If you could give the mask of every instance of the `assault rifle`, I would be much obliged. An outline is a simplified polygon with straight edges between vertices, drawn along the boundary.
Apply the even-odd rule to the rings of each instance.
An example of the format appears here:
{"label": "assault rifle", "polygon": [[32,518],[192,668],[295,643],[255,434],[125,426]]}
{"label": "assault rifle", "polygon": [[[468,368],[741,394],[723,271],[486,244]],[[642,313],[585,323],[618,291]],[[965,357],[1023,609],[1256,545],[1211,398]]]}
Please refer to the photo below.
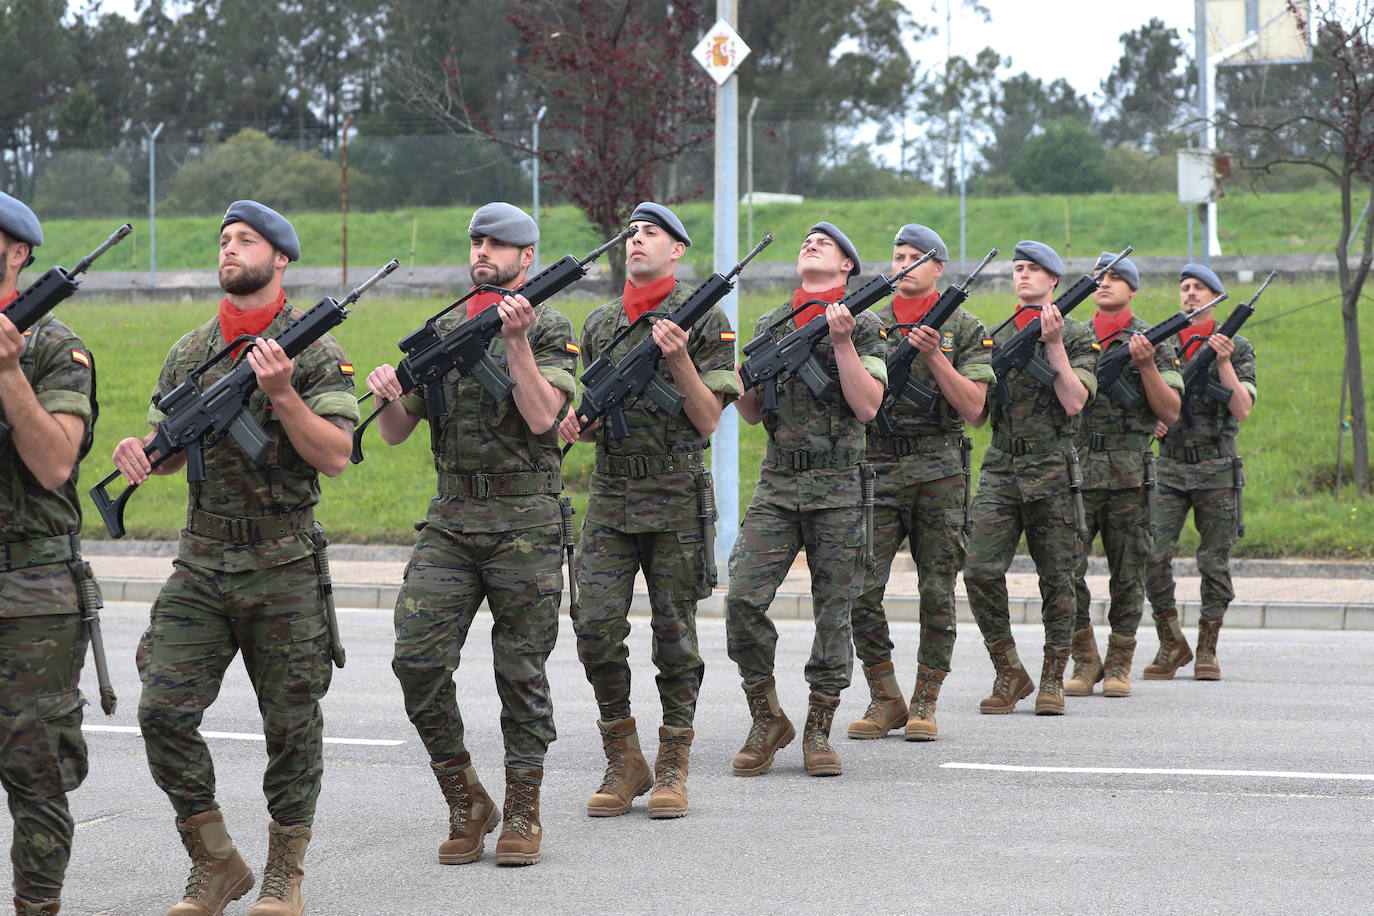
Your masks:
{"label": "assault rifle", "polygon": [[[603,416],[609,415],[610,435],[617,440],[625,439],[630,433],[625,416],[625,408],[642,395],[647,395],[653,403],[670,415],[680,414],[685,397],[657,375],[656,369],[663,352],[651,335],[645,337],[618,363],[613,362],[610,355],[614,348],[640,324],[650,322],[652,313],[645,313],[614,337],[599,356],[582,373],[580,380],[585,390],[575,415],[584,429]],[[734,288],[734,280],[753,258],[774,240],[768,233],[748,254],[725,275],[714,273],[695,289],[683,303],[665,318],[686,331],[707,315],[722,298]],[[572,447],[570,442],[563,453]]]}
{"label": "assault rifle", "polygon": [[[1099,392],[1104,391],[1126,408],[1135,407],[1141,400],[1142,395],[1123,378],[1123,372],[1131,360],[1129,346],[1124,346],[1105,353],[1099,360],[1097,374]],[[1228,298],[1227,293],[1223,293],[1210,302],[1191,312],[1180,311],[1141,333],[1154,347],[1187,327],[1194,316]],[[1108,342],[1104,340],[1099,342],[1105,348]]]}
{"label": "assault rifle", "polygon": [[[165,416],[143,449],[154,469],[184,449],[187,454],[187,481],[192,483],[205,481],[204,449],[218,443],[226,435],[232,436],[255,464],[263,464],[273,443],[245,409],[258,385],[256,374],[246,359],[241,359],[220,379],[202,392],[200,380],[204,373],[242,343],[252,344],[252,335],[241,335],[189,373],[186,379],[158,402],[157,407]],[[275,338],[287,357],[293,359],[349,315],[348,306],[357,301],[369,288],[399,267],[395,258],[340,301],[326,296]],[[123,511],[128,500],[139,485],[130,483],[117,498],[111,499],[105,488],[121,474],[117,469],[89,491],[112,538],[124,536]]]}
{"label": "assault rifle", "polygon": [[[793,374],[800,375],[815,396],[820,398],[833,387],[834,381],[813,352],[813,348],[830,333],[828,321],[811,321],[777,341],[772,338],[772,331],[813,304],[829,304],[813,299],[796,308],[765,329],[742,349],[747,359],[740,367],[740,376],[745,390],[756,388],[761,389],[763,410],[777,410],[777,390],[779,382]],[[890,278],[882,273],[839,301],[855,316],[892,294],[899,281],[916,268],[934,256],[933,249]]]}
{"label": "assault rifle", "polygon": [[[918,352],[903,333],[902,340],[887,358],[888,386],[884,400],[891,398],[894,403],[902,397],[910,400],[929,413],[935,413],[940,393],[911,378],[911,366]],[[911,325],[896,325],[901,333],[917,327],[930,327],[938,332],[949,318],[967,299],[973,282],[986,265],[1000,252],[994,247],[965,279],[962,285],[955,284],[946,289],[918,323]],[[892,435],[893,427],[885,407],[880,406],[875,419],[882,435]]]}
{"label": "assault rifle", "polygon": [[[21,334],[30,329],[36,322],[75,292],[79,285],[79,275],[85,272],[93,262],[133,231],[131,224],[125,223],[92,252],[78,262],[72,270],[68,271],[59,266],[51,267],[21,293],[3,312]],[[0,443],[7,437],[12,427],[0,418]]]}
{"label": "assault rifle", "polygon": [[[1003,405],[1011,402],[1005,376],[1012,369],[1026,370],[1035,380],[1048,387],[1052,386],[1057,374],[1043,358],[1035,354],[1035,346],[1040,341],[1041,321],[1039,316],[1010,338],[1005,345],[996,349],[991,359],[991,365],[996,376],[997,401]],[[1133,251],[1133,247],[1129,245],[1093,275],[1083,275],[1080,279],[1053,302],[1062,315],[1066,315],[1097,289],[1100,279],[1120,261]]]}
{"label": "assault rifle", "polygon": [[[479,292],[493,292],[505,295],[523,295],[533,306],[537,306],[587,275],[589,265],[612,247],[635,234],[639,227],[631,226],[581,259],[566,255],[513,290],[484,284],[480,285],[427,320],[423,326],[404,337],[397,346],[407,354],[396,366],[397,377],[404,393],[423,386],[429,416],[436,419],[447,413],[441,382],[450,371],[456,370],[460,376],[472,374],[499,403],[515,385],[487,351],[492,341],[501,332],[502,322],[498,308],[489,308],[445,335],[441,335],[435,325],[441,318]],[[391,402],[383,398],[377,407],[354,431],[351,461],[356,465],[364,460],[360,442],[366,429]],[[372,397],[370,392],[358,400],[360,405]]]}
{"label": "assault rifle", "polygon": [[[1210,377],[1210,369],[1216,359],[1216,352],[1210,346],[1202,345],[1194,356],[1185,365],[1182,372],[1185,388],[1182,398],[1181,417],[1191,427],[1197,423],[1191,407],[1202,394],[1222,404],[1229,402],[1232,390]],[[1227,318],[1224,324],[1214,332],[1233,338],[1254,312],[1254,304],[1277,274],[1272,270],[1250,300],[1239,303]]]}

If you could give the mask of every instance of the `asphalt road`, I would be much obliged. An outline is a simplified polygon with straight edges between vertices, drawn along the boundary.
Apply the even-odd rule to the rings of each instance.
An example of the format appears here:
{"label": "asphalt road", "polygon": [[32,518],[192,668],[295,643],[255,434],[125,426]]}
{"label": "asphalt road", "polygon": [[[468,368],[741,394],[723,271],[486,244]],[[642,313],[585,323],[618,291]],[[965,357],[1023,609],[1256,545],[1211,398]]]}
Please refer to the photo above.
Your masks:
{"label": "asphalt road", "polygon": [[[939,706],[940,741],[848,741],[843,728],[867,703],[861,675],[844,695],[834,735],[846,771],[839,779],[806,776],[798,741],[781,752],[771,772],[749,780],[731,776],[730,759],[748,731],[747,712],[718,618],[699,622],[708,665],[693,752],[688,817],[650,822],[642,798],[621,818],[589,819],[584,807],[604,768],[592,701],[567,624],[550,665],[560,738],[549,751],[542,801],[543,863],[526,869],[496,868],[493,833],[482,860],[459,867],[435,863],[447,813],[390,671],[390,613],[377,610],[342,610],[349,659],[325,701],[327,771],[306,868],[307,911],[315,916],[489,912],[826,913],[873,912],[996,913],[1356,913],[1374,910],[1368,867],[1374,847],[1374,632],[1224,629],[1221,640],[1222,682],[1136,682],[1131,699],[1071,698],[1065,717],[1034,717],[1028,700],[1010,717],[980,717],[976,704],[991,685],[991,668],[973,627],[964,627]],[[71,799],[78,825],[63,914],[161,914],[179,899],[188,869],[169,803],[151,781],[135,727],[138,690],[132,650],[149,611],[146,604],[117,603],[105,609],[105,630],[120,706],[113,718],[86,710],[92,774]],[[255,870],[262,868],[268,822],[260,786],[265,757],[252,689],[237,661],[204,723],[218,767],[219,799],[231,832]],[[487,629],[478,619],[458,680],[470,748],[485,785],[500,799],[502,755]],[[800,731],[807,695],[801,673],[812,637],[809,624],[783,622],[778,667],[782,704]],[[634,618],[631,650],[641,739],[652,757],[658,722],[646,618]],[[895,625],[900,677],[907,690],[914,678],[915,624]],[[1015,631],[1028,667],[1039,669],[1041,630],[1027,625]],[[1154,655],[1154,633],[1142,631],[1136,671]],[[94,697],[94,671],[87,663],[85,690]],[[10,821],[0,822],[0,842],[9,845]],[[252,894],[227,912],[247,913]]]}

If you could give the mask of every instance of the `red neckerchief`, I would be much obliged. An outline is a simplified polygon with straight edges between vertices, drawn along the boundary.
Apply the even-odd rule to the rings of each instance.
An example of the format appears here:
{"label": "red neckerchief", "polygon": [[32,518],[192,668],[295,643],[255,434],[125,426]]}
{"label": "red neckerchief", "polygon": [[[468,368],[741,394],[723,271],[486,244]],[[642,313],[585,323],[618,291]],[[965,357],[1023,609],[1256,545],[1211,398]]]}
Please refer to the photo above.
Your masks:
{"label": "red neckerchief", "polygon": [[1019,304],[1018,308],[1013,317],[1014,323],[1018,331],[1023,329],[1034,320],[1040,317],[1041,313],[1041,306],[1035,306],[1027,307]]}
{"label": "red neckerchief", "polygon": [[20,296],[17,287],[4,302],[0,304],[0,312],[9,307],[8,306]]}
{"label": "red neckerchief", "polygon": [[[809,292],[799,286],[793,293],[792,304],[793,311],[809,300],[819,300],[825,303],[834,303],[839,301],[845,296],[846,288],[842,285],[837,287],[819,292]],[[795,316],[796,327],[800,328],[825,311],[825,305],[813,304],[802,311]]]}
{"label": "red neckerchief", "polygon": [[622,295],[623,307],[628,320],[631,324],[644,314],[655,309],[672,291],[675,285],[675,275],[670,275],[641,287],[633,285],[629,279],[625,281]]}
{"label": "red neckerchief", "polygon": [[1105,347],[1112,336],[1123,330],[1131,323],[1133,317],[1129,304],[1117,313],[1109,314],[1099,310],[1095,313],[1092,319],[1094,331],[1100,344]]}
{"label": "red neckerchief", "polygon": [[474,294],[465,302],[468,320],[472,319],[492,305],[504,300],[503,294],[490,291],[482,291]]}
{"label": "red neckerchief", "polygon": [[1186,360],[1197,352],[1189,353],[1189,349],[1197,338],[1204,340],[1215,332],[1215,318],[1211,316],[1205,324],[1191,325],[1183,329],[1179,334],[1181,347],[1180,352]]}
{"label": "red neckerchief", "polygon": [[904,325],[917,323],[924,317],[939,297],[939,293],[937,289],[924,297],[910,298],[895,296],[892,301],[894,315],[898,324]]}
{"label": "red neckerchief", "polygon": [[[222,300],[219,307],[219,322],[222,336],[226,344],[245,334],[255,337],[260,336],[272,322],[285,304],[285,290],[279,290],[278,297],[271,304],[254,309],[240,310],[231,304],[227,298]],[[235,358],[246,344],[240,344],[231,352]]]}

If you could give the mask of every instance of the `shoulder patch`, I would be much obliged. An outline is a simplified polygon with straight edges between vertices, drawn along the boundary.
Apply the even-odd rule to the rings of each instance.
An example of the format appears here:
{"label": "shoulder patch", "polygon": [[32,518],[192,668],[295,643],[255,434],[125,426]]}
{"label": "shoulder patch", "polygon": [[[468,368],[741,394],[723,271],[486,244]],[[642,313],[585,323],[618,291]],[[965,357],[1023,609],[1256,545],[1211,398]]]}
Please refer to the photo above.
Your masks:
{"label": "shoulder patch", "polygon": [[1101,343],[1097,341],[1091,341],[1091,348],[1097,351],[1101,351],[1102,349]]}
{"label": "shoulder patch", "polygon": [[946,353],[951,353],[954,349],[955,339],[952,331],[944,331],[940,341],[940,349]]}
{"label": "shoulder patch", "polygon": [[351,376],[355,374],[355,367],[350,363],[344,363],[342,361],[339,365],[340,372],[344,375]]}
{"label": "shoulder patch", "polygon": [[580,354],[580,349],[579,345],[569,340],[565,345],[567,352],[577,355]]}
{"label": "shoulder patch", "polygon": [[885,340],[888,339],[889,335],[886,328],[880,328],[879,331],[880,337]]}
{"label": "shoulder patch", "polygon": [[736,341],[737,337],[736,332],[732,331],[722,331],[720,334],[720,340],[731,342]]}
{"label": "shoulder patch", "polygon": [[88,368],[92,367],[88,354],[78,348],[71,348],[71,357],[73,361],[82,365]]}
{"label": "shoulder patch", "polygon": [[985,348],[992,348],[994,345],[994,340],[990,337],[984,337],[982,340],[982,346]]}

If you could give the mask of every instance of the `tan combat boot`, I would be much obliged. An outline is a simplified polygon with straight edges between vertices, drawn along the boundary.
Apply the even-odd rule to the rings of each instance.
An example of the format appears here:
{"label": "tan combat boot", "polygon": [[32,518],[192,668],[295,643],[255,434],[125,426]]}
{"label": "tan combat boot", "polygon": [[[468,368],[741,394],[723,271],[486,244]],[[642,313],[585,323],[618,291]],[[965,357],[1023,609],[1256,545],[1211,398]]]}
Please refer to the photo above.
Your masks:
{"label": "tan combat boot", "polygon": [[1179,668],[1193,660],[1193,654],[1186,641],[1176,611],[1169,611],[1155,618],[1155,624],[1159,639],[1159,648],[1155,659],[1143,669],[1143,679],[1162,680],[1172,679]]}
{"label": "tan combat boot", "polygon": [[735,776],[753,776],[762,774],[770,768],[777,750],[788,745],[795,736],[795,729],[781,709],[776,693],[774,678],[770,677],[754,685],[742,684],[748,703],[753,722],[745,744],[733,759],[733,771]]}
{"label": "tan combat boot", "polygon": [[687,812],[688,798],[685,784],[689,770],[689,752],[694,733],[693,729],[661,726],[659,730],[660,743],[655,766],[655,781],[648,803],[649,818],[657,819],[683,817]]}
{"label": "tan combat boot", "polygon": [[25,900],[18,897],[13,898],[16,916],[56,916],[60,908],[60,901],[56,899],[51,899],[37,902]]}
{"label": "tan combat boot", "polygon": [[177,822],[177,828],[192,864],[183,900],[168,911],[168,916],[220,916],[229,902],[239,899],[252,888],[254,881],[253,873],[236,849],[225,828],[222,812],[216,808]]}
{"label": "tan combat boot", "polygon": [[1198,625],[1197,658],[1194,667],[1194,680],[1220,680],[1221,674],[1216,648],[1219,634],[1222,623],[1220,619],[1215,620],[1201,619]]}
{"label": "tan combat boot", "polygon": [[1129,677],[1136,642],[1134,638],[1111,632],[1108,642],[1108,649],[1105,661],[1105,678],[1103,684],[1103,697],[1129,697],[1131,693],[1131,683]]}
{"label": "tan combat boot", "polygon": [[623,815],[629,810],[633,799],[648,792],[654,783],[653,774],[641,750],[633,716],[611,721],[598,720],[597,725],[601,733],[607,764],[601,786],[587,801],[588,816],[602,817]]}
{"label": "tan combat boot", "polygon": [[921,664],[918,668],[917,678],[910,705],[910,714],[905,726],[904,737],[906,741],[929,741],[936,740],[938,733],[935,717],[936,704],[942,683],[948,672]]}
{"label": "tan combat boot", "polygon": [[1014,711],[1016,703],[1029,695],[1035,689],[1035,684],[1019,659],[1013,637],[1008,636],[996,641],[984,641],[995,669],[995,678],[991,695],[980,702],[980,712],[984,714],[1008,714]]}
{"label": "tan combat boot", "polygon": [[1070,654],[1070,647],[1057,647],[1047,644],[1044,648],[1044,656],[1041,679],[1035,707],[1035,715],[1063,715],[1065,711],[1063,673]]}
{"label": "tan combat boot", "polygon": [[285,826],[273,821],[269,825],[268,853],[259,898],[247,916],[304,916],[305,900],[301,886],[304,876],[303,864],[307,846],[312,836],[312,829],[303,825]]}
{"label": "tan combat boot", "polygon": [[888,661],[869,668],[865,666],[864,671],[869,686],[871,699],[865,712],[861,718],[850,723],[847,734],[850,739],[873,739],[885,737],[890,730],[900,727],[907,720],[908,710],[895,675],[893,663]]}
{"label": "tan combat boot", "polygon": [[497,866],[522,866],[540,863],[540,846],[542,835],[540,820],[540,791],[544,769],[518,770],[507,768],[502,831],[497,840],[495,859]]}
{"label": "tan combat boot", "polygon": [[471,862],[480,857],[484,850],[485,836],[494,830],[500,821],[500,811],[479,781],[467,751],[454,758],[431,765],[449,809],[449,836],[439,847],[438,860],[439,864],[462,864]]}
{"label": "tan combat boot", "polygon": [[833,697],[814,691],[809,696],[808,712],[803,734],[803,757],[808,774],[812,776],[837,776],[842,774],[842,765],[838,755],[829,742],[829,737],[835,711],[841,701],[837,695]]}
{"label": "tan combat boot", "polygon": [[1074,664],[1072,676],[1063,684],[1063,695],[1068,696],[1088,696],[1092,694],[1094,685],[1104,677],[1104,666],[1096,645],[1093,631],[1091,626],[1074,632],[1071,647],[1071,654]]}

